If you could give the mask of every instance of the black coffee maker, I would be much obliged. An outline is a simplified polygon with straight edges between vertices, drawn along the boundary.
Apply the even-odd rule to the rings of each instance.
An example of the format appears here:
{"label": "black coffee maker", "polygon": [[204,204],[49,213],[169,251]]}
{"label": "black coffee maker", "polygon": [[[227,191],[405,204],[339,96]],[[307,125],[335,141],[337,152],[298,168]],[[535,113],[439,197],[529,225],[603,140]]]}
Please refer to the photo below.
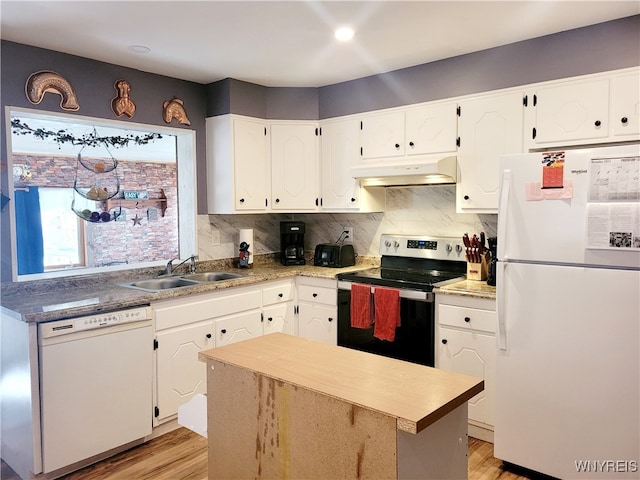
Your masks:
{"label": "black coffee maker", "polygon": [[496,286],[496,278],[497,256],[497,237],[489,237],[487,240],[491,257],[489,267],[488,269],[487,284],[491,286]]}
{"label": "black coffee maker", "polygon": [[304,222],[280,222],[280,241],[281,245],[280,254],[280,260],[282,264],[286,266],[293,265],[305,265],[304,250],[304,240],[305,226]]}

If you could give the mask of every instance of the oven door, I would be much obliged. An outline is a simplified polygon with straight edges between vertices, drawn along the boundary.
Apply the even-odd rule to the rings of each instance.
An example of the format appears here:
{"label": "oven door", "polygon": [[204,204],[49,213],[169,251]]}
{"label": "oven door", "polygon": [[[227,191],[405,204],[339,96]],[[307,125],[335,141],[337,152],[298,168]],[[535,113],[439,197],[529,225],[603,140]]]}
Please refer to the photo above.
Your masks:
{"label": "oven door", "polygon": [[340,281],[338,285],[338,345],[428,366],[434,367],[435,333],[435,311],[433,297],[433,293],[420,291],[406,290],[401,290],[400,307],[401,325],[396,329],[395,340],[391,342],[378,339],[373,336],[374,328],[364,329],[351,327],[350,315],[351,295],[350,287],[351,283]]}

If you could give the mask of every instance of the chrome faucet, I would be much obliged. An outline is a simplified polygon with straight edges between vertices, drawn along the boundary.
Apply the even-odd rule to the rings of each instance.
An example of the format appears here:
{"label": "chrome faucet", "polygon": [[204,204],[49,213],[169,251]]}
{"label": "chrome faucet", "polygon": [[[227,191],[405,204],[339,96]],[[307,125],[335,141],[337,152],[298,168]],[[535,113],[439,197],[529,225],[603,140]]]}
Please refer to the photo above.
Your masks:
{"label": "chrome faucet", "polygon": [[196,273],[196,261],[198,257],[194,254],[189,257],[175,266],[173,266],[173,262],[180,259],[176,258],[169,260],[166,266],[165,271],[165,275],[172,275],[174,270],[178,268],[187,262],[191,262],[190,263],[189,273]]}

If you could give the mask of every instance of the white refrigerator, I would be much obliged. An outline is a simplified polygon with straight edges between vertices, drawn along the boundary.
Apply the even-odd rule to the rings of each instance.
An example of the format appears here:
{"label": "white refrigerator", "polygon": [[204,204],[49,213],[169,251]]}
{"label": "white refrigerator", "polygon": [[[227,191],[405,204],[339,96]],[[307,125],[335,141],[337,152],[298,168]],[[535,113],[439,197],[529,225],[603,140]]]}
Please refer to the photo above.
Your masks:
{"label": "white refrigerator", "polygon": [[640,479],[640,145],[621,146],[502,156],[498,223],[496,405],[494,456],[507,462],[563,479]]}

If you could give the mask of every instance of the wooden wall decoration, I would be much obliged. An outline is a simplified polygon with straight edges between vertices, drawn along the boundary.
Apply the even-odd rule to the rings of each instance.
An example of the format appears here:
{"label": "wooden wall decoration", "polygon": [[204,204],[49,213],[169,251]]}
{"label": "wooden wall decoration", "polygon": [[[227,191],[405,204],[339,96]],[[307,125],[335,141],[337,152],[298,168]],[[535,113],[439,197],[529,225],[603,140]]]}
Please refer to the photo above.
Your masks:
{"label": "wooden wall decoration", "polygon": [[183,100],[174,97],[171,101],[165,101],[163,104],[163,118],[166,123],[171,123],[172,120],[175,119],[181,124],[186,125],[191,125],[191,123],[187,116],[186,112],[184,108],[184,104]]}
{"label": "wooden wall decoration", "polygon": [[116,91],[116,97],[113,99],[111,104],[113,112],[119,117],[125,115],[129,118],[133,117],[135,113],[136,107],[135,103],[131,100],[130,96],[131,86],[126,80],[122,80],[115,81],[114,87]]}
{"label": "wooden wall decoration", "polygon": [[28,79],[25,86],[25,92],[28,99],[32,104],[39,104],[47,92],[55,93],[61,96],[60,107],[65,110],[76,111],[80,109],[76,95],[70,83],[60,75],[52,71],[41,71],[32,74]]}

